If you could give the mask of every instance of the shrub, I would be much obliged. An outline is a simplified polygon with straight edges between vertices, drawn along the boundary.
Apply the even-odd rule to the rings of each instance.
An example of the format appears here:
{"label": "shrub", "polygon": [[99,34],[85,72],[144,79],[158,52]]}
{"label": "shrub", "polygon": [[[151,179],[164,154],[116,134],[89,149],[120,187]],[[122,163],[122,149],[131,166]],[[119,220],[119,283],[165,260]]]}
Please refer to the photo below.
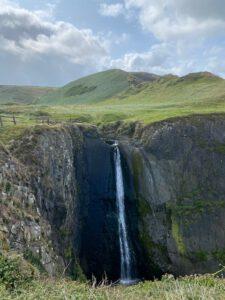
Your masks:
{"label": "shrub", "polygon": [[0,284],[1,284],[5,285],[7,289],[13,289],[25,283],[29,282],[33,279],[38,277],[38,271],[30,264],[20,256],[19,255],[7,256],[0,254]]}
{"label": "shrub", "polygon": [[5,186],[5,189],[6,193],[9,193],[11,189],[11,183],[9,182],[7,182]]}

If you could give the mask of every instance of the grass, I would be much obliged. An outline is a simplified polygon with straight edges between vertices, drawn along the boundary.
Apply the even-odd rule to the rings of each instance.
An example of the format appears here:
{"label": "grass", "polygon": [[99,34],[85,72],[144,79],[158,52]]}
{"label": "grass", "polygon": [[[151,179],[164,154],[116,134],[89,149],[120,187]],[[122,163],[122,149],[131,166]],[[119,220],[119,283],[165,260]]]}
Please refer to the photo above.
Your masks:
{"label": "grass", "polygon": [[59,104],[63,105],[66,104],[75,104],[96,103],[106,99],[110,98],[116,94],[126,90],[129,86],[128,78],[129,74],[121,70],[112,70],[108,71],[102,72],[96,74],[85,77],[70,83],[67,85],[57,90],[53,93],[42,98],[39,102],[41,104],[52,104],[50,105]]}
{"label": "grass", "polygon": [[135,104],[121,105],[117,104],[113,105],[108,105],[104,104],[100,105],[77,105],[55,106],[41,106],[25,105],[4,107],[4,109],[10,112],[14,111],[19,118],[17,119],[17,123],[16,127],[9,119],[2,120],[4,121],[4,126],[0,128],[0,140],[4,143],[15,137],[20,136],[25,128],[41,122],[42,117],[36,117],[33,112],[43,111],[43,119],[46,120],[44,113],[48,114],[51,121],[58,122],[70,121],[82,123],[88,123],[98,125],[105,124],[121,120],[127,122],[139,121],[145,124],[149,124],[160,121],[165,120],[169,118],[186,116],[198,114],[204,114],[225,113],[225,102],[217,105],[208,105],[201,104],[194,106],[190,104],[179,104],[170,106],[163,104],[153,105],[155,104]]}
{"label": "grass", "polygon": [[206,72],[192,74],[182,77],[171,76],[155,77],[150,74],[144,76],[142,73],[129,73],[119,70],[108,70],[110,71],[101,72],[78,80],[70,83],[62,88],[57,89],[55,92],[48,94],[40,99],[39,104],[63,105],[68,104],[93,104],[105,102],[112,105],[119,104],[151,104],[156,106],[163,103],[170,106],[187,103],[198,104],[203,100],[205,104],[207,103],[223,101],[225,94],[225,80]]}
{"label": "grass", "polygon": [[159,76],[146,73],[130,73],[120,70],[115,69],[102,72],[88,76],[72,82],[60,88],[17,86],[0,86],[0,104],[16,104],[24,103],[33,104],[35,103],[52,105],[57,104],[63,105],[66,104],[79,104],[96,103],[110,98],[126,90],[131,86],[136,85],[142,82],[149,82],[159,77]]}
{"label": "grass", "polygon": [[0,85],[0,103],[3,104],[12,104],[19,103],[17,104],[24,103],[33,103],[38,100],[45,95],[53,91],[54,89],[55,88],[43,87],[22,86],[14,86]]}
{"label": "grass", "polygon": [[141,83],[154,81],[160,77],[152,74],[137,72],[132,73],[116,69],[113,70],[110,70],[91,75],[72,82],[63,87],[56,90],[52,93],[48,94],[40,99],[39,104],[47,104],[53,105],[58,104],[62,105],[69,104],[93,104],[98,103],[111,98],[127,90],[132,86],[136,86]]}
{"label": "grass", "polygon": [[[132,74],[117,70],[113,70],[96,74],[72,83],[61,89],[61,98],[57,98],[59,94],[58,90],[54,93],[43,98],[47,104],[51,103],[57,103],[50,105],[37,104],[3,105],[0,108],[0,113],[5,115],[15,113],[18,118],[18,125],[15,126],[6,119],[4,119],[4,127],[0,129],[0,138],[4,144],[14,137],[19,136],[25,127],[35,125],[42,118],[49,118],[55,122],[71,121],[99,125],[121,120],[125,122],[142,121],[145,125],[175,117],[180,117],[198,114],[204,114],[225,113],[225,80],[208,73],[202,73],[190,74],[181,78],[174,76],[167,76],[148,81],[144,81],[145,75],[139,73],[135,74],[135,82],[138,82],[137,78],[142,75],[142,83],[136,84],[131,83],[134,78]],[[77,104],[55,105],[58,103],[68,103],[74,101],[79,103]],[[63,96],[63,93],[74,94],[74,96],[68,97]],[[107,95],[115,95],[107,100],[103,98]]]}
{"label": "grass", "polygon": [[169,118],[186,116],[198,114],[204,114],[225,113],[225,101],[217,103],[216,102],[206,105],[202,102],[194,105],[191,103],[180,103],[168,105],[167,103],[158,103],[157,105],[150,103],[140,104],[136,103],[130,104],[114,104],[79,105],[51,106],[19,105],[9,106],[4,106],[4,110],[8,112],[13,112],[21,118],[16,119],[18,123],[15,127],[10,120],[4,120],[4,127],[0,128],[0,139],[4,142],[9,141],[14,135],[18,136],[25,127],[34,125],[41,121],[41,116],[37,117],[35,114],[41,111],[45,120],[47,113],[50,119],[56,122],[70,121],[100,125],[121,120],[127,122],[140,121],[145,124],[149,124],[160,121],[165,120]]}
{"label": "grass", "polygon": [[90,284],[62,279],[53,280],[49,279],[41,280],[37,280],[20,288],[10,291],[5,289],[4,285],[0,285],[0,299],[5,300],[34,300],[32,299],[44,300],[79,299],[114,300],[118,299],[125,300],[155,299],[164,300],[186,300],[191,299],[196,300],[205,299],[212,300],[216,299],[219,300],[225,299],[225,280],[208,275],[200,276],[192,276],[181,278],[175,280],[173,276],[167,275],[162,278],[162,281],[146,281],[133,286],[123,287],[125,286],[108,286],[103,284],[96,287]]}

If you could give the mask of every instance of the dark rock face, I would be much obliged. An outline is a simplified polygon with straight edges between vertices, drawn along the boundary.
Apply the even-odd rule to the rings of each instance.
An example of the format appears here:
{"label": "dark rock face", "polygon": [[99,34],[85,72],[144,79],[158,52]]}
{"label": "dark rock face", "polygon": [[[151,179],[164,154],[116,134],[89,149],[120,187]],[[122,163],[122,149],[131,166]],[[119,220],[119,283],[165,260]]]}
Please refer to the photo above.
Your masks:
{"label": "dark rock face", "polygon": [[142,246],[142,252],[136,245],[136,250],[139,257],[144,256],[145,266],[142,262],[140,267],[144,276],[150,277],[149,271],[154,270],[155,274],[170,272],[176,275],[211,272],[216,272],[225,261],[225,221],[224,217],[225,211],[225,183],[225,118],[220,116],[210,117],[194,117],[164,122],[134,131],[132,142],[122,142],[123,153],[129,167],[129,172],[133,178],[134,198],[138,207],[138,235],[136,239]]}
{"label": "dark rock face", "polygon": [[[77,174],[80,190],[79,197],[81,212],[78,216],[82,225],[82,229],[79,233],[81,236],[81,247],[79,252],[80,262],[86,275],[90,278],[93,273],[98,279],[102,279],[105,273],[111,279],[119,279],[120,260],[118,239],[117,213],[116,208],[115,193],[114,166],[111,147],[98,138],[90,136],[86,136],[84,140],[82,161],[84,162],[84,168],[77,168]],[[74,163],[76,167],[80,160]],[[76,240],[73,242],[76,244]]]}
{"label": "dark rock face", "polygon": [[0,253],[4,253],[13,250],[24,255],[24,257],[42,271],[44,269],[52,276],[62,272],[64,266],[62,258],[58,256],[56,251],[53,249],[52,230],[50,223],[42,216],[38,208],[34,192],[30,184],[29,171],[26,167],[11,155],[7,150],[0,146]]}
{"label": "dark rock face", "polygon": [[216,272],[225,261],[225,178],[225,117],[218,116],[198,116],[167,121],[145,127],[140,124],[124,125],[119,123],[102,129],[99,134],[96,127],[80,126],[37,127],[27,132],[22,139],[14,142],[9,152],[0,148],[0,193],[1,197],[0,226],[0,250],[13,249],[24,253],[35,261],[39,260],[42,266],[52,275],[65,272],[77,278],[86,275],[89,279],[93,275],[100,281],[106,274],[109,279],[116,280],[120,274],[120,261],[113,153],[112,147],[108,141],[117,138],[120,142],[120,146],[125,187],[125,204],[135,275],[140,278],[150,278],[169,272],[178,275],[195,273]]}
{"label": "dark rock face", "polygon": [[51,237],[54,244],[54,249],[63,260],[69,272],[75,277],[80,276],[84,273],[88,278],[94,276],[100,281],[105,275],[112,279],[118,279],[120,262],[118,237],[116,203],[115,198],[114,168],[111,147],[100,138],[95,127],[84,127],[72,126],[63,128],[49,129],[39,129],[25,136],[14,148],[14,155],[27,167],[31,177],[30,184],[36,197],[37,205],[42,215],[51,225],[52,230]]}

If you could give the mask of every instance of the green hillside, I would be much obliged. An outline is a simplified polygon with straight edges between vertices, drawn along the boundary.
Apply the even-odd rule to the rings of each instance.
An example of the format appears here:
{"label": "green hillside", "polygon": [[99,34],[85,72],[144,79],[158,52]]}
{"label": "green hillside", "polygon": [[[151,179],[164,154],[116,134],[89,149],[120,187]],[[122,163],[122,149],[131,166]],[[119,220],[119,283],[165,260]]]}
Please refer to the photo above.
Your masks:
{"label": "green hillside", "polygon": [[200,73],[194,73],[183,77],[179,77],[171,75],[164,76],[152,82],[143,83],[135,86],[132,86],[118,96],[108,100],[104,103],[117,104],[149,104],[182,105],[187,104],[198,105],[202,103],[214,104],[219,101],[225,99],[225,80],[208,72],[204,72]]}
{"label": "green hillside", "polygon": [[[164,120],[169,118],[187,116],[198,114],[204,114],[225,113],[225,80],[210,73],[196,73],[181,77],[170,75],[161,77],[143,73],[128,73],[116,70],[100,73],[87,77],[89,85],[85,87],[90,89],[80,96],[82,97],[75,96],[67,98],[62,97],[60,101],[53,101],[59,98],[52,97],[48,104],[41,104],[39,100],[36,104],[5,105],[1,107],[1,113],[10,115],[14,114],[19,117],[16,128],[9,119],[4,119],[4,126],[0,130],[0,140],[7,141],[19,134],[22,130],[28,126],[37,124],[37,119],[48,118],[51,120],[52,124],[64,122],[79,122],[99,125],[117,121],[131,122],[138,121],[148,124]],[[81,79],[62,88],[60,93],[78,93],[81,88],[77,82],[81,83],[86,79]],[[104,99],[109,90],[114,97]],[[98,82],[98,87],[91,91],[91,87]],[[72,99],[72,103],[65,105],[68,99]],[[54,92],[55,95],[59,94],[59,89]],[[75,98],[80,100],[73,104]],[[98,97],[96,91],[103,98]],[[49,95],[43,98],[49,99]]]}
{"label": "green hillside", "polygon": [[61,88],[52,93],[45,96],[39,101],[39,104],[49,104],[53,105],[58,104],[84,104],[97,103],[110,98],[117,95],[122,92],[127,90],[130,86],[135,86],[143,82],[148,82],[153,81],[159,78],[159,76],[147,73],[130,73],[120,70],[110,70],[91,75],[72,82]]}
{"label": "green hillside", "polygon": [[48,87],[40,87],[24,86],[20,86],[0,85],[0,104],[25,103],[27,104],[32,103],[39,100],[42,96],[46,95],[56,89]]}

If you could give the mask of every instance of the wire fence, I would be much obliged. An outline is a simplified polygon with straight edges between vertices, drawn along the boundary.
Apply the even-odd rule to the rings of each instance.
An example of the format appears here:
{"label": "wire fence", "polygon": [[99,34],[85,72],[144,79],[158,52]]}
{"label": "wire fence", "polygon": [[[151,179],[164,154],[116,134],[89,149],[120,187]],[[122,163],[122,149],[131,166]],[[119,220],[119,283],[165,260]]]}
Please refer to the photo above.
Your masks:
{"label": "wire fence", "polygon": [[17,125],[17,122],[16,117],[13,113],[11,116],[5,115],[1,115],[0,113],[0,126],[3,127],[5,123],[5,121],[7,122],[11,122],[15,125]]}
{"label": "wire fence", "polygon": [[57,117],[53,118],[49,116],[42,116],[36,117],[29,115],[31,116],[20,116],[13,113],[9,114],[0,114],[0,127],[2,128],[10,126],[22,125],[31,124],[45,124],[52,125],[62,123],[69,123],[78,122],[78,124],[80,120],[77,120],[79,119],[72,117],[74,116],[68,117],[68,116],[64,118],[62,116],[61,118]]}

